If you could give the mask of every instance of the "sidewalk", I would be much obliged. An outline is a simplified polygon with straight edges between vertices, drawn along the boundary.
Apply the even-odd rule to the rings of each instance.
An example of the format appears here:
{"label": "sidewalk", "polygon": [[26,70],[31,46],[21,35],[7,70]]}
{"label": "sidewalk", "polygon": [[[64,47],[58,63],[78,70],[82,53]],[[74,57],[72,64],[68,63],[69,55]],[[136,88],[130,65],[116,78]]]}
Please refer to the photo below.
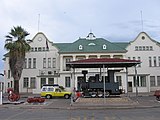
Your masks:
{"label": "sidewalk", "polygon": [[69,99],[61,99],[57,98],[53,99],[46,99],[44,103],[30,103],[32,104],[27,103],[27,100],[28,96],[31,97],[39,97],[39,95],[29,94],[22,94],[21,97],[21,101],[25,101],[23,103],[19,104],[6,104],[0,105],[0,107],[7,108],[12,108],[31,109],[38,109],[36,108],[45,109],[126,109],[143,108],[147,108],[160,107],[160,102],[156,100],[152,93],[148,93],[138,94],[138,96],[132,93],[131,93],[127,95],[129,96],[123,95],[119,96],[121,97],[117,97],[101,98],[80,98],[75,102],[71,102],[71,100]]}

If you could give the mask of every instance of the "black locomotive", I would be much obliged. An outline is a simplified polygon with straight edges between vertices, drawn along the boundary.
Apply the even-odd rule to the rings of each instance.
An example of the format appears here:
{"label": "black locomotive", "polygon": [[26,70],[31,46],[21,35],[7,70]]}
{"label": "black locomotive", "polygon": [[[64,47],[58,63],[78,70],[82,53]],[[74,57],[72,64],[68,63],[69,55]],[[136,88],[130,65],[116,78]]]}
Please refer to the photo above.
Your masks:
{"label": "black locomotive", "polygon": [[[121,94],[121,90],[119,88],[119,84],[118,82],[114,82],[114,73],[117,71],[115,70],[108,70],[107,74],[109,75],[107,76],[102,76],[99,74],[94,75],[96,76],[90,76],[88,80],[86,80],[86,74],[89,72],[85,71],[82,71],[83,76],[84,75],[83,79],[79,80],[78,83],[78,90],[82,92],[83,94],[83,96],[98,97],[104,97],[104,95],[107,97],[111,95],[119,95]],[[105,79],[105,83],[104,81]]]}

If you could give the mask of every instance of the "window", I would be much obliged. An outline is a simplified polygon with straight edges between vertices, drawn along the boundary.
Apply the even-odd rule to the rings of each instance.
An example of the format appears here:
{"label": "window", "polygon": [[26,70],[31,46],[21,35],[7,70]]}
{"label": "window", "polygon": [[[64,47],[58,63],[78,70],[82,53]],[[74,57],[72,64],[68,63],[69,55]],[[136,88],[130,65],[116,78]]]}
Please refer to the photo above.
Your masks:
{"label": "window", "polygon": [[25,58],[24,67],[25,68],[27,68],[27,58]]}
{"label": "window", "polygon": [[[71,58],[66,58],[65,62],[68,63],[71,61]],[[66,71],[70,71],[70,68],[66,66]]]}
{"label": "window", "polygon": [[46,85],[46,78],[41,78],[41,85],[40,83],[41,88],[45,83]]}
{"label": "window", "polygon": [[36,88],[36,78],[35,77],[31,77],[30,84],[30,88]]}
{"label": "window", "polygon": [[135,51],[139,50],[138,49],[138,46],[135,46]]}
{"label": "window", "polygon": [[42,87],[42,91],[47,91],[47,88],[45,86],[43,89]]}
{"label": "window", "polygon": [[160,76],[157,76],[157,85],[160,86]]}
{"label": "window", "polygon": [[36,68],[36,58],[33,58],[33,68]]}
{"label": "window", "polygon": [[8,70],[8,80],[11,76],[11,72],[12,71]]}
{"label": "window", "polygon": [[136,83],[137,81],[137,86],[140,87],[146,87],[146,76],[137,76],[137,80],[136,82],[136,77],[134,75],[134,85],[136,88]]}
{"label": "window", "polygon": [[48,84],[52,85],[51,84],[53,85],[54,83],[54,78],[48,78]]}
{"label": "window", "polygon": [[122,86],[122,77],[120,76],[116,76],[116,80],[119,84],[119,86]]}
{"label": "window", "polygon": [[54,91],[54,88],[49,87],[48,90],[49,91]]}
{"label": "window", "polygon": [[33,46],[31,49],[32,53],[34,50]]}
{"label": "window", "polygon": [[43,47],[43,51],[45,51],[45,47]]}
{"label": "window", "polygon": [[140,76],[140,86],[145,87],[146,87],[146,76]]}
{"label": "window", "polygon": [[142,50],[142,46],[139,46],[139,50],[141,51]]}
{"label": "window", "polygon": [[154,58],[154,67],[158,66],[156,64],[156,57],[154,56],[153,60]]}
{"label": "window", "polygon": [[150,85],[151,87],[155,86],[155,76],[150,76]]}
{"label": "window", "polygon": [[153,49],[153,47],[151,45],[150,48],[151,52]]}
{"label": "window", "polygon": [[27,78],[26,76],[23,80],[23,88],[28,88],[29,82],[28,76]]}
{"label": "window", "polygon": [[8,85],[7,83],[8,88],[10,88],[10,83],[8,81]]}
{"label": "window", "polygon": [[11,81],[11,89],[13,86],[13,81]]}
{"label": "window", "polygon": [[146,39],[145,38],[145,36],[142,36],[142,40]]}
{"label": "window", "polygon": [[136,80],[136,76],[132,77],[134,78],[134,85],[136,88],[136,85],[139,86],[139,79],[138,75]]}
{"label": "window", "polygon": [[56,58],[53,58],[52,61],[52,67],[55,68],[56,68]]}
{"label": "window", "polygon": [[95,43],[91,43],[87,44],[90,46],[97,45]]}
{"label": "window", "polygon": [[51,68],[51,58],[48,58],[48,68]]}
{"label": "window", "polygon": [[46,58],[43,58],[43,68],[46,68]]}
{"label": "window", "polygon": [[35,51],[37,51],[37,47],[35,47]]}
{"label": "window", "polygon": [[107,49],[106,45],[104,43],[103,48],[103,49]]}
{"label": "window", "polygon": [[65,87],[70,87],[71,85],[70,77],[65,77]]}
{"label": "window", "polygon": [[31,68],[31,58],[29,58],[28,61],[28,68]]}
{"label": "window", "polygon": [[149,59],[149,67],[152,67],[152,60],[150,56]]}
{"label": "window", "polygon": [[58,87],[57,89],[56,87],[55,92],[61,92],[61,91]]}
{"label": "window", "polygon": [[40,47],[38,47],[38,51],[42,51],[42,48]]}
{"label": "window", "polygon": [[81,45],[79,45],[79,50],[82,50],[83,48],[83,46]]}
{"label": "window", "polygon": [[137,58],[133,57],[133,61],[134,60]]}
{"label": "window", "polygon": [[152,51],[153,49],[153,47],[151,46],[135,46],[135,51]]}
{"label": "window", "polygon": [[145,46],[143,46],[143,51],[145,51]]}

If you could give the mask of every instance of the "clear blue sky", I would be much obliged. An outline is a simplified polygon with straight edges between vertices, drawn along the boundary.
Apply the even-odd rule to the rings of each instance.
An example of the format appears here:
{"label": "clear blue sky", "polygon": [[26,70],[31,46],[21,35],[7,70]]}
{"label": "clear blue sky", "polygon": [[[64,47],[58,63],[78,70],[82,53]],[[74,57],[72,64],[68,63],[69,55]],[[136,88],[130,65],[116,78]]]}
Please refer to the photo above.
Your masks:
{"label": "clear blue sky", "polygon": [[[143,30],[150,35],[150,37],[160,42],[160,0],[0,0],[0,38],[1,42],[0,53],[0,71],[2,71],[3,63],[2,59],[5,52],[4,47],[5,37],[13,26],[19,25],[26,29],[30,34],[28,39],[32,39],[34,35],[38,32],[38,19],[39,21],[39,31],[43,32],[47,36],[50,41],[56,42],[72,42],[76,40],[80,37],[86,37],[90,30],[94,33],[96,37],[102,37],[112,42],[117,41],[131,41],[135,39],[138,34],[142,31],[142,24],[141,19],[143,22]],[[142,20],[141,18],[141,10],[142,11]]]}

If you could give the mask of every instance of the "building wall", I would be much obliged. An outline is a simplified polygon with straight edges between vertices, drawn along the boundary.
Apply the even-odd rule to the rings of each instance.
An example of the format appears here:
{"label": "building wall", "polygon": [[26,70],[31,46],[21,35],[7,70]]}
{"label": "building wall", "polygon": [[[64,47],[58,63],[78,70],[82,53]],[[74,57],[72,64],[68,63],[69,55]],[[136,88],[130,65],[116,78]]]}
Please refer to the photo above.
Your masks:
{"label": "building wall", "polygon": [[[140,66],[138,67],[137,68],[138,75],[142,75],[146,76],[146,87],[138,87],[138,90],[144,92],[146,92],[155,91],[155,90],[160,88],[160,85],[157,84],[157,76],[159,76],[160,74],[160,63],[159,65],[160,59],[159,61],[160,53],[160,46],[155,42],[157,41],[152,40],[146,33],[142,32],[143,33],[140,33],[134,41],[130,42],[130,45],[126,48],[128,52],[126,53],[126,57],[130,59],[134,59],[139,60],[139,57],[141,62],[142,62]],[[151,86],[150,88],[150,76],[155,76],[155,86]],[[152,65],[150,67],[149,62],[149,57],[151,57],[151,61]],[[134,70],[134,68],[130,68],[129,71],[131,74]],[[154,56],[156,59],[156,65],[154,65]],[[133,80],[133,75],[131,80],[132,82]],[[133,91],[135,91],[135,87],[134,86]]]}

